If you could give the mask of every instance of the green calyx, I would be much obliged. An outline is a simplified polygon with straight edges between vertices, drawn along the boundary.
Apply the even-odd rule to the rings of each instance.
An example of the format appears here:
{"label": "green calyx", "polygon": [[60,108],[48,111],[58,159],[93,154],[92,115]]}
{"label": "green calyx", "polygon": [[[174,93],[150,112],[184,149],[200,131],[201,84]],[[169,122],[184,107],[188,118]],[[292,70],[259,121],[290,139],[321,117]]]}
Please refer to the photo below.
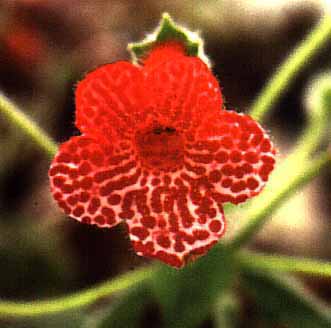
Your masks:
{"label": "green calyx", "polygon": [[166,42],[171,41],[175,41],[179,42],[183,44],[186,51],[187,55],[192,56],[197,56],[202,60],[209,66],[211,66],[210,62],[207,56],[205,55],[203,47],[203,41],[197,32],[190,31],[184,27],[175,23],[168,13],[163,13],[159,24],[155,31],[147,35],[146,38],[139,42],[133,43],[128,43],[128,49],[131,55],[133,62],[137,64],[141,63],[142,61],[154,46]]}

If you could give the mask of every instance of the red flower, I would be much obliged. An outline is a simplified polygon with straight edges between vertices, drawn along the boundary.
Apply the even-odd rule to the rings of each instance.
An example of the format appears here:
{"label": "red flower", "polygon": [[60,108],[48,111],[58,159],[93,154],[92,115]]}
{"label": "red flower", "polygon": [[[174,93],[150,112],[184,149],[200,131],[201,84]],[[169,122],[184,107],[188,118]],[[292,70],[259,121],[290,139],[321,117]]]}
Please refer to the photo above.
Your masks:
{"label": "red flower", "polygon": [[153,50],[142,66],[136,66],[126,61],[105,65],[88,74],[76,89],[76,125],[82,133],[61,145],[60,149],[53,161],[49,173],[53,196],[65,213],[82,222],[105,227],[115,226],[122,221],[126,223],[136,254],[158,259],[176,267],[184,265],[188,259],[204,254],[215,244],[225,231],[223,207],[224,202],[240,203],[260,192],[274,166],[275,151],[268,136],[256,122],[248,116],[222,109],[222,97],[217,81],[208,68],[199,58],[186,56],[182,47],[177,44],[168,43]]}

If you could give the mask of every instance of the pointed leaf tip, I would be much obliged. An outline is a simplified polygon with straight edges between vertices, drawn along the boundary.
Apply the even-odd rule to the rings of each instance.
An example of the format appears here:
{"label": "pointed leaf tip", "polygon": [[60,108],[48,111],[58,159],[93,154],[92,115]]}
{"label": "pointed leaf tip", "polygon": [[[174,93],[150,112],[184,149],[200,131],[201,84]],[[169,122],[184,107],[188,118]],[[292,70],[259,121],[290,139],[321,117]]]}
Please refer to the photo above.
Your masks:
{"label": "pointed leaf tip", "polygon": [[128,44],[128,49],[131,55],[133,63],[140,64],[154,46],[159,45],[166,42],[173,41],[183,44],[187,55],[190,56],[197,56],[209,66],[211,66],[210,61],[204,52],[204,46],[203,41],[197,32],[193,32],[182,26],[174,22],[174,21],[168,13],[163,13],[158,26],[154,31],[146,36],[142,41]]}

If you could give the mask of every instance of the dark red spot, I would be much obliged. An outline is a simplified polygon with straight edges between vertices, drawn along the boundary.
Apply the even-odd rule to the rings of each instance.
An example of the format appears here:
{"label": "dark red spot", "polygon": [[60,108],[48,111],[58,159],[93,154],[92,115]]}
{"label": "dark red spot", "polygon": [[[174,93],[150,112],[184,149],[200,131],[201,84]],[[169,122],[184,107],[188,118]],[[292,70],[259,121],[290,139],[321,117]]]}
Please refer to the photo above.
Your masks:
{"label": "dark red spot", "polygon": [[69,177],[72,179],[76,179],[79,175],[78,171],[75,169],[70,169],[68,173]]}
{"label": "dark red spot", "polygon": [[264,164],[260,169],[259,171],[261,175],[261,176],[265,176],[269,175],[269,174],[273,169],[273,165],[271,164]]}
{"label": "dark red spot", "polygon": [[212,232],[216,233],[220,231],[222,227],[222,223],[221,225],[220,221],[216,220],[212,220],[209,224],[209,228]]}
{"label": "dark red spot", "polygon": [[179,257],[174,254],[169,254],[163,251],[158,251],[155,256],[158,259],[174,267],[181,267],[183,264],[183,262]]}
{"label": "dark red spot", "polygon": [[87,216],[85,216],[81,218],[81,222],[85,224],[91,224],[91,218]]}
{"label": "dark red spot", "polygon": [[251,165],[247,163],[243,164],[241,167],[244,171],[247,175],[248,174],[253,172],[253,168],[252,165]]}
{"label": "dark red spot", "polygon": [[231,149],[233,146],[233,142],[231,138],[232,137],[224,137],[220,142],[223,147],[227,149]]}
{"label": "dark red spot", "polygon": [[139,227],[133,227],[131,230],[131,234],[132,234],[137,237],[141,240],[143,240],[147,238],[149,234],[148,232],[145,228]]}
{"label": "dark red spot", "polygon": [[91,188],[93,184],[93,181],[91,177],[84,177],[80,182],[80,187],[83,189],[87,190]]}
{"label": "dark red spot", "polygon": [[230,155],[230,160],[235,163],[240,162],[242,158],[241,153],[238,151],[235,150],[231,152]]}
{"label": "dark red spot", "polygon": [[238,144],[238,148],[243,151],[246,151],[249,147],[249,145],[247,141],[245,140],[241,140]]}
{"label": "dark red spot", "polygon": [[209,175],[209,181],[212,183],[216,183],[220,181],[222,177],[222,175],[220,171],[216,170],[212,171],[211,171]]}
{"label": "dark red spot", "polygon": [[263,138],[263,136],[262,132],[259,131],[259,133],[254,135],[252,138],[251,143],[254,146],[258,146],[261,142]]}
{"label": "dark red spot", "polygon": [[247,200],[248,198],[249,197],[245,194],[240,194],[242,195],[239,195],[236,197],[235,198],[232,202],[235,204],[238,204],[243,202]]}
{"label": "dark red spot", "polygon": [[209,238],[209,233],[207,231],[203,230],[194,230],[193,233],[194,237],[199,240],[205,240]]}
{"label": "dark red spot", "polygon": [[246,153],[245,154],[245,158],[248,162],[253,164],[258,162],[259,159],[257,153],[251,151]]}
{"label": "dark red spot", "polygon": [[164,175],[163,180],[163,181],[165,185],[169,185],[171,183],[171,179],[168,175]]}
{"label": "dark red spot", "polygon": [[266,182],[268,179],[268,174],[266,175],[262,175],[260,171],[260,176],[263,181]]}
{"label": "dark red spot", "polygon": [[84,213],[84,208],[81,206],[77,206],[73,211],[72,213],[74,215],[72,216],[79,217]]}
{"label": "dark red spot", "polygon": [[100,206],[100,201],[99,199],[94,197],[95,198],[92,198],[89,204],[88,209],[87,209],[89,213],[94,214]]}
{"label": "dark red spot", "polygon": [[156,221],[154,217],[150,216],[146,216],[141,219],[141,224],[147,228],[151,228],[150,229],[155,227],[156,223]]}
{"label": "dark red spot", "polygon": [[71,212],[71,210],[69,206],[63,201],[59,201],[58,204],[64,211],[68,216]]}
{"label": "dark red spot", "polygon": [[67,200],[68,204],[72,206],[76,205],[78,201],[78,197],[73,195],[72,195],[68,197]]}
{"label": "dark red spot", "polygon": [[194,256],[200,255],[198,256],[205,254],[207,251],[212,245],[213,244],[205,246],[203,246],[195,249],[190,253],[191,254],[189,255],[193,257],[194,260],[194,257],[192,256],[196,255]]}
{"label": "dark red spot", "polygon": [[243,181],[240,181],[233,183],[231,187],[231,191],[234,192],[238,192],[243,191],[246,187],[246,183]]}
{"label": "dark red spot", "polygon": [[176,252],[180,253],[184,251],[185,249],[185,248],[184,244],[180,241],[179,240],[175,242],[174,248]]}
{"label": "dark red spot", "polygon": [[145,177],[143,177],[140,182],[140,184],[142,187],[146,185],[147,183],[147,178]]}
{"label": "dark red spot", "polygon": [[101,225],[103,225],[107,222],[106,221],[105,217],[101,215],[97,215],[94,219],[95,222]]}
{"label": "dark red spot", "polygon": [[234,174],[236,178],[240,179],[245,175],[245,171],[241,166],[237,166],[234,170]]}
{"label": "dark red spot", "polygon": [[264,163],[273,165],[274,163],[275,165],[275,159],[273,157],[265,155],[264,154],[261,158]]}
{"label": "dark red spot", "polygon": [[49,175],[52,176],[59,174],[68,174],[69,172],[69,167],[68,167],[64,165],[56,165],[52,167],[49,171]]}
{"label": "dark red spot", "polygon": [[64,177],[55,177],[53,180],[54,187],[55,186],[59,188],[63,188],[62,187],[65,182],[65,181]]}
{"label": "dark red spot", "polygon": [[223,186],[221,187],[228,188],[232,185],[232,179],[228,178],[225,178],[222,182],[221,184]]}
{"label": "dark red spot", "polygon": [[179,230],[178,219],[177,215],[175,213],[171,213],[169,216],[169,231],[173,232],[177,232]]}
{"label": "dark red spot", "polygon": [[65,193],[72,193],[74,190],[74,188],[72,184],[63,184],[61,188],[61,190]]}
{"label": "dark red spot", "polygon": [[227,164],[228,165],[224,165],[221,170],[222,174],[227,175],[225,176],[229,176],[233,175],[234,171],[233,167],[231,165]]}
{"label": "dark red spot", "polygon": [[134,217],[135,213],[131,210],[123,210],[120,214],[119,212],[119,217],[123,219],[130,219]]}
{"label": "dark red spot", "polygon": [[135,174],[134,174],[130,176],[124,176],[117,180],[108,182],[108,183],[100,188],[100,195],[103,196],[107,196],[111,194],[114,190],[121,190],[128,186],[133,185],[137,182],[140,176],[141,172],[138,168]]}
{"label": "dark red spot", "polygon": [[231,202],[233,198],[231,195],[226,195],[218,193],[213,193],[213,197],[218,204],[226,203],[227,202]]}
{"label": "dark red spot", "polygon": [[170,242],[169,238],[168,237],[163,235],[158,235],[160,236],[157,236],[156,240],[159,245],[164,248],[169,248],[171,243]]}
{"label": "dark red spot", "polygon": [[213,156],[209,154],[190,154],[189,156],[193,161],[197,163],[208,164],[212,162],[213,158]]}
{"label": "dark red spot", "polygon": [[254,178],[248,178],[247,181],[247,186],[250,190],[254,190],[255,189],[259,186],[259,182]]}
{"label": "dark red spot", "polygon": [[260,148],[261,146],[261,151],[264,152],[269,152],[271,149],[271,144],[269,140],[268,139],[264,139],[262,142]]}
{"label": "dark red spot", "polygon": [[205,224],[207,222],[207,218],[205,214],[201,214],[198,219],[198,222],[201,224]]}
{"label": "dark red spot", "polygon": [[63,194],[59,192],[57,192],[53,194],[54,199],[57,201],[58,201],[62,200],[63,196]]}
{"label": "dark red spot", "polygon": [[83,192],[80,193],[80,201],[83,202],[87,202],[89,200],[90,196],[88,193],[83,191]]}
{"label": "dark red spot", "polygon": [[224,163],[228,161],[229,157],[228,153],[224,151],[221,151],[217,153],[215,157],[216,161],[220,163]]}
{"label": "dark red spot", "polygon": [[151,182],[152,185],[155,186],[159,185],[161,182],[162,181],[158,178],[153,178]]}
{"label": "dark red spot", "polygon": [[111,219],[115,217],[115,215],[114,211],[110,208],[106,207],[102,207],[101,211],[102,215],[103,215],[108,218]]}
{"label": "dark red spot", "polygon": [[158,227],[162,229],[163,228],[165,228],[167,223],[166,224],[166,220],[162,217],[159,217],[158,220]]}
{"label": "dark red spot", "polygon": [[193,236],[189,234],[183,233],[183,240],[187,242],[188,244],[193,245],[195,241],[195,238]]}
{"label": "dark red spot", "polygon": [[158,187],[153,190],[151,200],[151,206],[153,211],[157,213],[161,213],[163,209],[162,207],[161,198],[162,193],[165,191],[164,188],[160,187]]}
{"label": "dark red spot", "polygon": [[111,205],[118,205],[121,201],[121,196],[117,194],[112,194],[114,195],[110,195],[107,199],[107,202]]}

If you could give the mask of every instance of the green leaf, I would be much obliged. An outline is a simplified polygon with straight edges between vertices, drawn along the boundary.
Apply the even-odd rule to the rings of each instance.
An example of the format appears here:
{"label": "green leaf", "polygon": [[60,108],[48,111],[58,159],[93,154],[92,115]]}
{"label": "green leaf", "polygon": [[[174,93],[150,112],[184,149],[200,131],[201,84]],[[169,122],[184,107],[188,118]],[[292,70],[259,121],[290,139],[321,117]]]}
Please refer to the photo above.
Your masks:
{"label": "green leaf", "polygon": [[156,296],[162,307],[163,313],[163,318],[165,322],[165,327],[177,328],[182,327],[188,328],[195,327],[207,318],[211,308],[219,294],[228,287],[232,280],[234,275],[234,266],[232,254],[228,249],[224,248],[219,245],[211,250],[207,255],[202,257],[192,264],[187,265],[185,268],[179,270],[166,266],[162,266],[156,276],[152,281],[152,285]]}
{"label": "green leaf", "polygon": [[141,284],[129,290],[112,306],[111,310],[101,317],[103,318],[94,326],[97,328],[135,328],[139,326],[138,324],[142,314],[143,310],[147,304],[152,302],[151,292],[149,288],[146,287],[146,284]]}
{"label": "green leaf", "polygon": [[192,56],[197,56],[203,60],[210,67],[210,63],[208,57],[205,55],[203,47],[203,41],[197,32],[190,31],[184,27],[175,23],[172,19],[168,13],[163,13],[161,20],[158,26],[154,32],[150,34],[148,34],[146,38],[139,42],[129,44],[128,49],[132,57],[132,61],[135,63],[141,63],[142,60],[155,45],[158,44],[169,41],[177,41],[183,44],[185,48],[187,55]]}
{"label": "green leaf", "polygon": [[327,328],[331,327],[331,319],[330,312],[314,297],[307,292],[299,281],[292,277],[276,275],[270,272],[255,271],[247,268],[245,268],[242,274],[242,281],[244,285],[255,298],[258,309],[263,316],[271,323],[275,323],[287,325],[292,328]]}
{"label": "green leaf", "polygon": [[217,299],[214,305],[213,315],[214,315],[215,328],[233,328],[238,326],[239,320],[239,314],[240,306],[239,302],[238,297],[232,290],[228,290],[221,293]]}

